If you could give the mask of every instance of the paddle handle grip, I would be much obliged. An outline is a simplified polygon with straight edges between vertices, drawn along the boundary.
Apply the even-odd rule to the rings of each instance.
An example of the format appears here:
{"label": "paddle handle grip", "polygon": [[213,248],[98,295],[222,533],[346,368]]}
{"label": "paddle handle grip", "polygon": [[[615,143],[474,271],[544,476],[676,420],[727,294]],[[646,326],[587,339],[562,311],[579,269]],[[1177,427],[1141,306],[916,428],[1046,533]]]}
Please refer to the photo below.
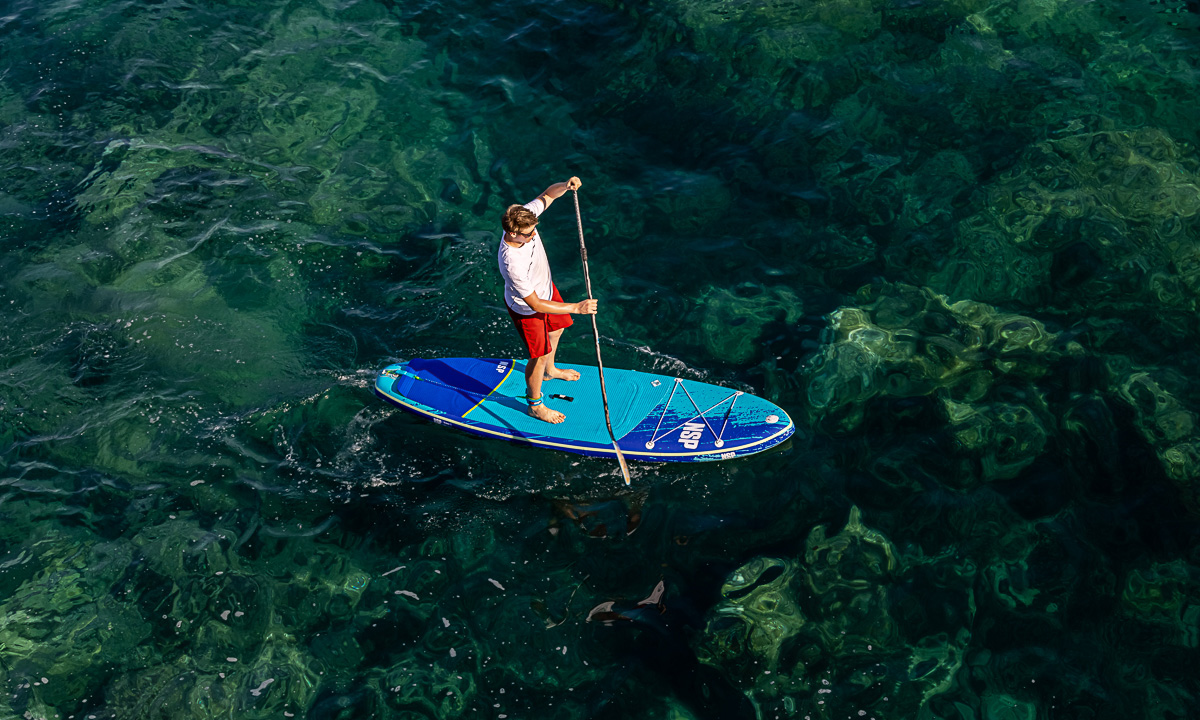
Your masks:
{"label": "paddle handle grip", "polygon": [[[585,288],[588,299],[592,299],[593,297],[588,264],[588,255],[584,239],[580,209],[577,190],[572,190],[576,216],[581,258],[585,279]],[[593,325],[595,328],[595,320],[593,315]]]}

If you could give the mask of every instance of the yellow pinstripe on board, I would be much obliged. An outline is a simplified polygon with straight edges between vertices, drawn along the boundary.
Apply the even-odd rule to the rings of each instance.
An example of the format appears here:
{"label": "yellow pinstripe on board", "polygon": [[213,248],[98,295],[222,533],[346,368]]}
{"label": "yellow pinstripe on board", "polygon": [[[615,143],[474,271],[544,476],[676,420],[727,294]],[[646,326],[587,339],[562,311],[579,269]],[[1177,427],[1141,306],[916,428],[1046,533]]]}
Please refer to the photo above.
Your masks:
{"label": "yellow pinstripe on board", "polygon": [[488,397],[503,385],[515,367],[516,362],[510,362],[510,366],[508,371],[497,385],[490,390],[484,397],[460,417],[464,418],[483,403]]}

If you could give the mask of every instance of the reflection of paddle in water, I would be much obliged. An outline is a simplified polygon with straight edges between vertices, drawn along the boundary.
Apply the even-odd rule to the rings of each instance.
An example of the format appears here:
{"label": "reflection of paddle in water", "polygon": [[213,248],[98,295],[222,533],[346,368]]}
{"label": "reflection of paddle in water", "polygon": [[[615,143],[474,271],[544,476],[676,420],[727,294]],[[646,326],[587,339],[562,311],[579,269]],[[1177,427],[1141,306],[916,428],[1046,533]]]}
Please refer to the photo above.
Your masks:
{"label": "reflection of paddle in water", "polygon": [[649,622],[653,617],[652,611],[657,611],[658,616],[665,612],[665,607],[661,600],[665,587],[664,581],[660,580],[650,595],[632,607],[620,608],[617,601],[609,601],[596,606],[589,613],[586,620],[601,622],[608,624],[621,620],[641,623],[649,626],[660,632],[665,632],[661,623]]}
{"label": "reflection of paddle in water", "polygon": [[609,524],[621,523],[621,515],[624,515],[625,535],[631,535],[640,525],[642,517],[642,508],[647,495],[644,491],[612,499],[586,504],[577,504],[563,500],[553,501],[554,508],[565,517],[571,520],[590,537],[605,538],[609,536]]}
{"label": "reflection of paddle in water", "polygon": [[654,673],[667,683],[680,703],[698,720],[752,720],[758,716],[749,700],[714,668],[699,663],[688,640],[696,629],[696,618],[689,619],[687,596],[676,597],[669,609],[664,601],[665,582],[660,580],[648,597],[636,603],[609,601],[596,606],[589,612],[587,620],[613,627],[648,627],[656,632],[618,633],[614,641],[626,647],[618,664],[604,681],[596,686],[588,700],[588,717],[599,718],[627,717],[630,709],[625,703],[625,686],[633,674]]}

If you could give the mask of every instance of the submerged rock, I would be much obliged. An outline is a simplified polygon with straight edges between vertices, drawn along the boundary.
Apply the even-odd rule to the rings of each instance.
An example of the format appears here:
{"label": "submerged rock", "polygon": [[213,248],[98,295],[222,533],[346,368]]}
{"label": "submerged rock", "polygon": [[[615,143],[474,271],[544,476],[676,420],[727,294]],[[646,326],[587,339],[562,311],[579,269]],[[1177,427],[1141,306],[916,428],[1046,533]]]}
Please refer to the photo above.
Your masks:
{"label": "submerged rock", "polygon": [[832,719],[852,707],[878,717],[892,717],[891,708],[910,712],[951,688],[953,679],[962,665],[971,634],[966,627],[951,627],[907,642],[894,614],[898,581],[905,570],[892,543],[883,535],[863,524],[860,509],[852,506],[845,528],[829,537],[824,526],[814,527],[807,540],[803,557],[792,560],[760,556],[732,573],[721,588],[722,600],[707,613],[705,629],[695,644],[699,661],[716,668],[761,709],[798,717],[809,713]]}
{"label": "submerged rock", "polygon": [[982,480],[987,481],[1013,478],[1040,456],[1048,441],[1048,433],[1036,414],[1027,407],[1008,403],[993,403],[970,406],[946,400],[947,427],[958,446],[965,454],[978,458]]}
{"label": "submerged rock", "polygon": [[875,398],[939,395],[953,400],[955,406],[980,402],[997,382],[1027,381],[1042,376],[1062,352],[1055,347],[1055,338],[1038,320],[1002,312],[981,303],[962,301],[953,303],[927,289],[895,283],[864,287],[858,294],[859,306],[842,308],[830,314],[824,344],[802,373],[808,384],[807,401],[815,423],[843,433],[861,424],[867,404]]}
{"label": "submerged rock", "polygon": [[152,624],[145,619],[134,601],[112,593],[133,560],[132,548],[124,542],[94,543],[87,536],[42,528],[17,556],[30,574],[18,587],[11,588],[0,608],[0,667],[6,671],[9,689],[21,686],[24,704],[49,706],[69,715],[110,672],[112,667],[141,667],[148,662],[145,642],[152,636]]}
{"label": "submerged rock", "polygon": [[[1194,513],[1200,513],[1200,431],[1195,414],[1148,371],[1130,367],[1119,379],[1115,394],[1133,410],[1135,426],[1159,459],[1163,472],[1178,488],[1187,507]],[[1181,379],[1175,378],[1175,386]]]}
{"label": "submerged rock", "polygon": [[1200,646],[1200,584],[1200,569],[1179,559],[1168,562],[1160,562],[1132,569],[1127,575],[1121,589],[1120,600],[1125,620],[1138,626],[1137,632],[1129,632],[1127,638],[1134,644],[1144,648],[1154,648],[1162,644],[1194,650]]}
{"label": "submerged rock", "polygon": [[[697,652],[700,661],[723,669],[743,689],[754,686],[760,677],[773,675],[772,692],[779,689],[773,683],[779,678],[787,678],[794,674],[796,658],[791,656],[793,638],[809,623],[796,601],[796,563],[774,558],[757,558],[730,575],[721,589],[722,602],[712,609]],[[781,656],[786,650],[790,651],[781,668]]]}
{"label": "submerged rock", "polygon": [[[987,302],[1043,304],[1051,297],[1056,305],[1083,309],[1111,303],[1117,288],[1124,302],[1136,301],[1183,311],[1195,310],[1200,292],[1200,268],[1193,243],[1184,240],[1200,211],[1200,162],[1183,150],[1182,143],[1162,129],[1149,127],[1135,130],[1100,129],[1042,141],[1027,150],[1020,164],[991,183],[985,210],[960,222],[950,263],[936,273],[931,283],[954,294],[971,296]],[[1058,265],[1060,259],[1080,255],[1080,248],[1085,250],[1093,267]]]}
{"label": "submerged rock", "polygon": [[[798,373],[811,423],[831,433],[844,434],[856,431],[867,421],[893,423],[903,432],[904,422],[887,417],[890,401],[925,396],[935,398],[936,418],[957,456],[970,462],[976,470],[949,483],[963,489],[979,483],[1014,478],[1043,455],[1055,432],[1062,430],[1103,443],[1114,452],[1116,427],[1106,404],[1128,406],[1133,425],[1158,458],[1164,475],[1177,485],[1189,509],[1200,513],[1200,427],[1195,414],[1177,394],[1190,392],[1186,380],[1174,373],[1135,366],[1123,357],[1085,351],[1080,343],[1051,331],[1036,318],[1000,311],[986,303],[964,300],[952,303],[928,289],[898,284],[865,286],[857,295],[860,304],[831,312],[823,344]],[[1061,386],[1105,394],[1103,399],[1087,403],[1082,396],[1063,398]]]}
{"label": "submerged rock", "polygon": [[761,355],[761,338],[765,327],[772,322],[794,323],[802,313],[802,304],[793,292],[785,287],[761,287],[745,283],[732,291],[721,288],[710,288],[702,298],[703,312],[701,323],[705,348],[714,357],[729,364],[746,364],[754,361]]}

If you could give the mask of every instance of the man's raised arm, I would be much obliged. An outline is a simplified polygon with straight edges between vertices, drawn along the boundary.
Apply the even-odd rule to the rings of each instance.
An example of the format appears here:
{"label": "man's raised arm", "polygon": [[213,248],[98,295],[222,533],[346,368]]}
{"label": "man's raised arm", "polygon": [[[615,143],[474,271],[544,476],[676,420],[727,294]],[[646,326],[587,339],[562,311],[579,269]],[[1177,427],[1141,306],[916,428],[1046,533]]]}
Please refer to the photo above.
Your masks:
{"label": "man's raised arm", "polygon": [[539,197],[543,199],[545,209],[549,207],[555,199],[559,198],[569,190],[578,190],[581,186],[580,178],[572,176],[568,181],[557,183],[547,188]]}

